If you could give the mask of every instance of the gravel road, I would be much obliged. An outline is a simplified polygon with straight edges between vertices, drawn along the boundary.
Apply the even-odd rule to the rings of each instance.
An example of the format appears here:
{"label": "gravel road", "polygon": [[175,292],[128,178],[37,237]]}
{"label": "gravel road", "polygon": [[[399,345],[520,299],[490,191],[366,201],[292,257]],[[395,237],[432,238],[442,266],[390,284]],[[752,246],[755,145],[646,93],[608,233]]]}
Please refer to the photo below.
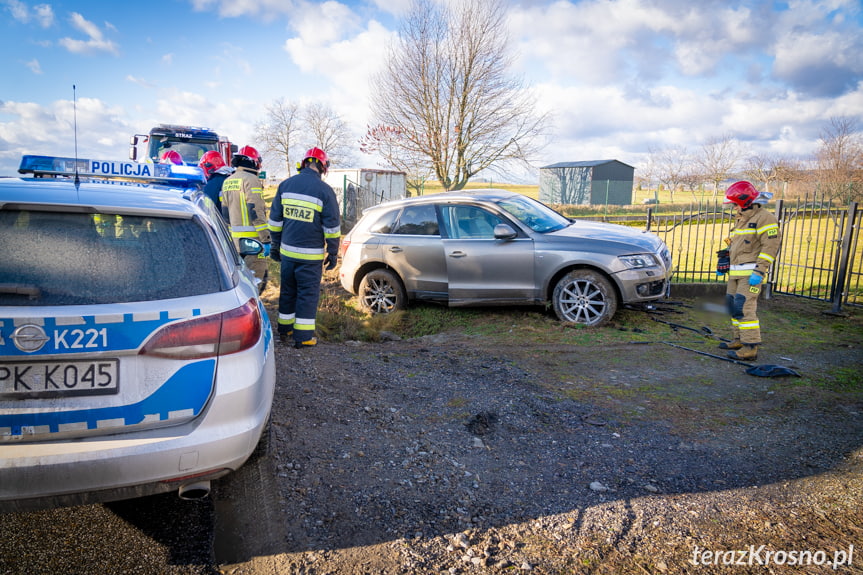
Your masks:
{"label": "gravel road", "polygon": [[[803,378],[758,378],[745,374],[743,367],[662,344],[666,339],[712,353],[716,342],[689,342],[693,333],[670,333],[667,325],[656,323],[654,333],[638,333],[649,345],[561,345],[553,336],[521,344],[517,338],[470,337],[459,331],[429,337],[371,343],[323,343],[311,350],[277,346],[278,379],[269,457],[251,463],[215,488],[212,499],[196,505],[167,497],[1,518],[0,573],[96,573],[286,575],[532,573],[637,574],[694,573],[863,573],[863,404],[860,393],[822,385],[812,373],[845,373],[846,385],[860,390],[862,328],[857,319],[835,322],[833,340],[804,350],[776,337],[758,359],[797,368]],[[783,312],[796,323],[830,321],[809,307],[796,305]],[[505,333],[513,324],[503,322],[490,330]],[[603,329],[628,329],[622,324]]]}
{"label": "gravel road", "polygon": [[[237,574],[478,573],[863,573],[863,406],[858,395],[839,394],[806,384],[806,378],[757,378],[738,366],[676,348],[655,345],[611,347],[491,344],[483,338],[452,334],[383,343],[322,344],[312,351],[278,347],[280,375],[274,415],[275,449],[271,458],[282,494],[285,532],[275,552],[221,565],[224,572]],[[828,364],[860,372],[859,323],[830,343],[788,359],[780,343],[761,353],[765,363],[787,363],[806,375]]]}

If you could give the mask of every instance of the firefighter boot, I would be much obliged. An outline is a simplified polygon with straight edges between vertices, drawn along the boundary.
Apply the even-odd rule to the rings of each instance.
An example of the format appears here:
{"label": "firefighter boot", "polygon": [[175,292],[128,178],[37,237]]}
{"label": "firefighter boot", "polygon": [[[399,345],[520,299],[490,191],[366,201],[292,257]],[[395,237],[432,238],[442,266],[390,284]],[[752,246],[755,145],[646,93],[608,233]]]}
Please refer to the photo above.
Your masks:
{"label": "firefighter boot", "polygon": [[729,351],[727,355],[730,358],[745,361],[753,361],[757,359],[758,344],[743,344],[741,349]]}
{"label": "firefighter boot", "polygon": [[718,347],[719,349],[730,350],[736,350],[740,349],[744,346],[739,339],[735,339],[729,342],[721,342]]}
{"label": "firefighter boot", "polygon": [[313,347],[317,345],[317,338],[313,337],[307,340],[301,341],[295,341],[294,346],[295,349],[307,349]]}

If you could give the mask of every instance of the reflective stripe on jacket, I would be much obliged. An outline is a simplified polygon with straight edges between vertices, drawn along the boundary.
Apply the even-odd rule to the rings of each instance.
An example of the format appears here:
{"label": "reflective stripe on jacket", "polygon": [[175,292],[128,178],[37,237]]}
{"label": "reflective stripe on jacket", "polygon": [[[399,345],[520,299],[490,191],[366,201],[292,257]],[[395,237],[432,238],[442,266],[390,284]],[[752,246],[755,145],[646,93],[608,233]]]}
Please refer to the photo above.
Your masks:
{"label": "reflective stripe on jacket", "polygon": [[758,204],[754,204],[751,209],[739,210],[733,227],[730,234],[729,252],[731,263],[729,274],[733,276],[748,276],[754,271],[766,276],[779,250],[781,236],[777,219],[772,213]]}
{"label": "reflective stripe on jacket", "polygon": [[269,228],[273,244],[278,246],[282,256],[301,261],[323,261],[328,253],[337,256],[340,238],[340,221],[338,203],[333,189],[321,179],[321,175],[309,168],[304,168],[296,175],[281,182],[270,209]]}
{"label": "reflective stripe on jacket", "polygon": [[267,212],[266,204],[262,194],[263,190],[262,183],[256,172],[244,167],[239,167],[230,177],[226,178],[222,185],[220,197],[222,204],[227,210],[232,238],[249,237],[265,242],[269,241],[266,216]]}

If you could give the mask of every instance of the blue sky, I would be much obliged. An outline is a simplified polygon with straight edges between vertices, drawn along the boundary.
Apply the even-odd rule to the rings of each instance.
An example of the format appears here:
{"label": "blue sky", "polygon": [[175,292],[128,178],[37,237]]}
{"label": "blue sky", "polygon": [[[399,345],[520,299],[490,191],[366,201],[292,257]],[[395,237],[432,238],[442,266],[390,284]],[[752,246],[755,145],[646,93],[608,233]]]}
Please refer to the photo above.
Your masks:
{"label": "blue sky", "polygon": [[[129,137],[161,122],[211,127],[241,145],[252,143],[254,124],[265,116],[264,108],[278,98],[299,102],[323,102],[339,113],[360,138],[368,121],[368,77],[377,70],[409,0],[329,2],[281,0],[166,0],[149,4],[95,1],[0,0],[0,46],[6,56],[0,99],[0,175],[15,175],[21,154],[73,155],[73,84],[76,88],[79,157],[126,159]],[[646,161],[649,148],[684,146],[693,151],[711,138],[733,136],[752,154],[772,154],[806,160],[817,148],[819,135],[832,117],[849,116],[863,124],[863,10],[860,0],[804,0],[785,2],[720,0],[617,0],[554,1],[527,0],[508,4],[514,68],[535,93],[540,110],[553,112],[554,131],[537,166],[562,161],[617,159],[639,167]],[[356,167],[374,167],[375,159],[356,153]]]}

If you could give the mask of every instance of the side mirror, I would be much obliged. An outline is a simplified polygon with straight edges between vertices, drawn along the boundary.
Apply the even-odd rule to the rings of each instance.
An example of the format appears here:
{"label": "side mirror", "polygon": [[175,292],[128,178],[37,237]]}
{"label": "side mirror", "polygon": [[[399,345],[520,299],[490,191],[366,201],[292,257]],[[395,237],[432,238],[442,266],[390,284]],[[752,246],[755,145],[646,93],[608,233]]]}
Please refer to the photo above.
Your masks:
{"label": "side mirror", "polygon": [[263,252],[263,245],[259,240],[251,238],[240,238],[239,241],[240,250],[239,251],[241,256],[255,256]]}
{"label": "side mirror", "polygon": [[494,231],[494,239],[507,240],[517,237],[517,232],[509,225],[504,223],[500,223],[495,226]]}

